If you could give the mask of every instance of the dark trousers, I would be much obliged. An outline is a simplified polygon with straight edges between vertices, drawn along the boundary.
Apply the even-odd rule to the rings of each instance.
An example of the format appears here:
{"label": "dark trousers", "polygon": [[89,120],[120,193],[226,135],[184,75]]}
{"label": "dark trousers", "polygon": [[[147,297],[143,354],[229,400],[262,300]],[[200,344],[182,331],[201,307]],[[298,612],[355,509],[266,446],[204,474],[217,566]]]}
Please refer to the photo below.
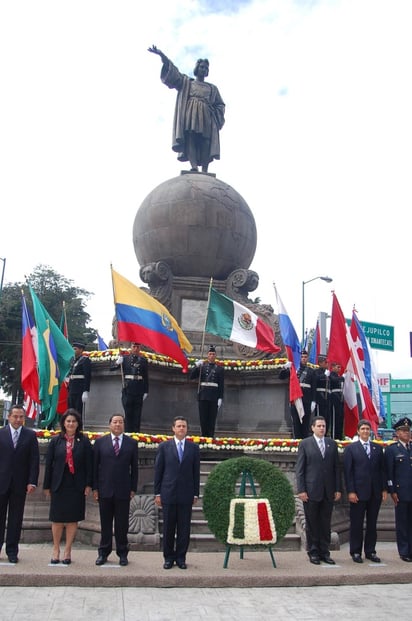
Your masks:
{"label": "dark trousers", "polygon": [[17,493],[10,489],[5,493],[0,495],[0,548],[1,550],[5,538],[6,516],[8,510],[7,523],[6,548],[6,554],[9,556],[18,556],[18,545],[20,538],[26,497],[26,493]]}
{"label": "dark trousers", "polygon": [[329,556],[331,518],[333,507],[333,502],[325,498],[320,501],[313,501],[309,500],[303,503],[306,522],[306,528],[307,548],[308,554],[321,557],[325,557]]}
{"label": "dark trousers", "polygon": [[308,409],[304,406],[305,414],[301,422],[296,406],[292,404],[290,407],[292,421],[293,439],[302,439],[310,436],[310,421],[311,420],[310,405]]}
{"label": "dark trousers", "polygon": [[122,394],[122,404],[124,409],[125,415],[125,433],[140,433],[141,419],[142,408],[143,402],[143,395],[134,395],[126,394],[124,391]]}
{"label": "dark trousers", "polygon": [[165,561],[170,561],[185,562],[187,552],[190,540],[190,530],[192,509],[192,505],[186,504],[166,504],[162,503],[163,519],[163,553]]}
{"label": "dark trousers", "polygon": [[[381,503],[381,497],[372,496],[369,500],[365,501],[360,500],[356,503],[350,503],[350,554],[362,554],[362,548],[364,544],[364,551],[366,556],[376,553],[377,529],[377,521]],[[365,538],[364,535],[364,522],[366,516]]]}
{"label": "dark trousers", "polygon": [[398,551],[400,556],[405,556],[412,557],[412,502],[399,501],[395,508],[395,516],[396,534]]}
{"label": "dark trousers", "polygon": [[72,394],[69,389],[68,398],[68,408],[72,408],[76,410],[80,415],[83,419],[83,411],[82,392],[73,394]]}
{"label": "dark trousers", "polygon": [[113,525],[114,520],[114,532],[116,547],[116,552],[118,556],[126,556],[128,552],[128,540],[127,536],[129,524],[129,515],[130,499],[117,499],[112,497],[110,498],[99,498],[99,507],[101,527],[101,537],[100,544],[98,549],[99,555],[106,557],[109,556],[112,550]]}
{"label": "dark trousers", "polygon": [[199,409],[199,414],[201,431],[201,435],[205,437],[214,437],[216,421],[218,409],[217,401],[200,400],[198,403]]}
{"label": "dark trousers", "polygon": [[335,439],[341,440],[344,439],[344,404],[341,398],[340,394],[336,395],[332,392],[331,401],[331,410],[330,419],[331,431],[330,435]]}

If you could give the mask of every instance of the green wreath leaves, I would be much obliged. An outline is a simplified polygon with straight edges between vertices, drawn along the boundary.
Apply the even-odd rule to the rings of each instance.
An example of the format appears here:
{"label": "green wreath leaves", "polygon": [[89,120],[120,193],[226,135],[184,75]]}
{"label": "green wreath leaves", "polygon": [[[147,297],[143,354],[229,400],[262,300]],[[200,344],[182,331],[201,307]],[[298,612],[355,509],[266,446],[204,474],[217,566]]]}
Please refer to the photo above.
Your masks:
{"label": "green wreath leaves", "polygon": [[220,542],[226,543],[229,523],[230,500],[237,497],[236,485],[240,479],[242,472],[248,471],[252,474],[255,484],[260,486],[258,497],[267,498],[270,504],[276,527],[278,542],[283,538],[293,523],[295,512],[295,504],[293,490],[288,480],[279,468],[264,460],[247,457],[239,457],[226,460],[217,465],[209,475],[205,486],[203,498],[203,509],[210,530]]}

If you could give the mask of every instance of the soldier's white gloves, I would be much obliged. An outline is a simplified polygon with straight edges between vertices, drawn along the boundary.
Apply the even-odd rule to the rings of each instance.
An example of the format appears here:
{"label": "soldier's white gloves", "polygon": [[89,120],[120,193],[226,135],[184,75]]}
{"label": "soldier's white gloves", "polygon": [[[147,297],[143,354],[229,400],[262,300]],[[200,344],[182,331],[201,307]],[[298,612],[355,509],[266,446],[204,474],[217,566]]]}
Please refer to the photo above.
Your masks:
{"label": "soldier's white gloves", "polygon": [[328,377],[330,376],[330,370],[326,369],[324,373],[325,376]]}
{"label": "soldier's white gloves", "polygon": [[147,398],[148,394],[149,393],[144,393],[143,396],[143,401]]}
{"label": "soldier's white gloves", "polygon": [[219,398],[217,404],[218,402],[218,408],[219,410],[221,406],[223,401],[222,398]]}
{"label": "soldier's white gloves", "polygon": [[196,367],[200,367],[202,365],[203,361],[201,360],[197,360],[195,364]]}
{"label": "soldier's white gloves", "polygon": [[311,413],[313,413],[315,411],[316,407],[316,403],[317,402],[313,401],[311,403]]}
{"label": "soldier's white gloves", "polygon": [[88,399],[89,393],[86,391],[85,390],[82,394],[82,403],[86,403],[86,402]]}
{"label": "soldier's white gloves", "polygon": [[119,355],[117,359],[116,360],[116,365],[121,365],[123,362],[123,356]]}
{"label": "soldier's white gloves", "polygon": [[292,363],[293,362],[289,361],[288,362],[287,361],[283,367],[285,369],[290,369],[292,367]]}

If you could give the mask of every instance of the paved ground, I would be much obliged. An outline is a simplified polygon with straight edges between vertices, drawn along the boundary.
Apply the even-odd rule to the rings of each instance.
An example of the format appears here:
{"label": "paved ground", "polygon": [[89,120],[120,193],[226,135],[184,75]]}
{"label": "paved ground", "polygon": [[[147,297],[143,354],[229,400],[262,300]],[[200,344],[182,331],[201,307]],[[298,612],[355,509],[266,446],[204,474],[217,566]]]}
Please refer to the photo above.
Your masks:
{"label": "paved ground", "polygon": [[129,554],[130,563],[127,568],[119,567],[114,553],[106,566],[95,567],[96,550],[77,547],[73,552],[73,562],[69,567],[49,565],[51,545],[21,546],[19,563],[15,566],[9,564],[3,553],[0,559],[0,621],[76,621],[97,619],[105,621],[171,621],[196,618],[211,621],[241,621],[279,619],[313,620],[333,617],[337,619],[360,619],[387,620],[392,614],[409,618],[411,597],[412,565],[399,560],[394,543],[384,543],[377,547],[383,563],[377,564],[366,562],[361,565],[354,564],[348,554],[347,545],[332,554],[338,564],[316,566],[309,564],[305,552],[279,552],[275,554],[277,567],[273,568],[268,552],[247,552],[243,560],[233,550],[227,569],[223,569],[223,554],[195,553],[188,555],[188,570],[163,570],[161,553],[133,552]]}

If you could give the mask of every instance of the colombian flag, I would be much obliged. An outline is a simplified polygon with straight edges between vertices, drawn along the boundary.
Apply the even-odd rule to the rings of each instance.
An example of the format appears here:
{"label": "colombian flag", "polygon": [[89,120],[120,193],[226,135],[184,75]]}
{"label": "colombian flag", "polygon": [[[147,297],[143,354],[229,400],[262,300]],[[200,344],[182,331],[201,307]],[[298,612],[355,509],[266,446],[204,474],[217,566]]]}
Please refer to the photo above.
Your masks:
{"label": "colombian flag", "polygon": [[189,353],[192,351],[192,346],[174,318],[164,306],[154,298],[136,286],[112,269],[112,278],[114,294],[115,310],[119,341],[128,341],[141,343],[161,354],[168,356],[181,364],[183,368],[183,372],[187,372],[188,362],[183,350]]}

